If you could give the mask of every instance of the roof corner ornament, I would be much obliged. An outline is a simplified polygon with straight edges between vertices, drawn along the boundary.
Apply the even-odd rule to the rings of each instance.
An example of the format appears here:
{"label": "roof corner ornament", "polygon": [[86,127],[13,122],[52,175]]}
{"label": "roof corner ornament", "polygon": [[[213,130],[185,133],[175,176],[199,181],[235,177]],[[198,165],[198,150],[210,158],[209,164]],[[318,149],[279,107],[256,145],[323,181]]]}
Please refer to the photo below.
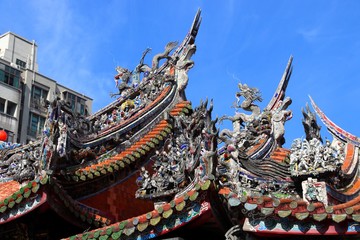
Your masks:
{"label": "roof corner ornament", "polygon": [[302,124],[303,124],[306,136],[306,139],[309,141],[314,138],[316,138],[323,142],[320,131],[322,126],[318,125],[316,115],[311,111],[309,106],[307,102],[306,105],[306,112],[303,107],[302,109],[302,113],[304,118],[302,120]]}

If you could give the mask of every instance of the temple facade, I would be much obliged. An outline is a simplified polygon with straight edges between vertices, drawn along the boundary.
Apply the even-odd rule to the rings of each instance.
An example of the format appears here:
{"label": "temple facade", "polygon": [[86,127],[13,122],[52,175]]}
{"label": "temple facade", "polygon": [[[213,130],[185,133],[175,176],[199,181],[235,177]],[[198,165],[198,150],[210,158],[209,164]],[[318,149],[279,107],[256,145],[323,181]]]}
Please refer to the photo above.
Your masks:
{"label": "temple facade", "polygon": [[[152,53],[150,48],[145,49],[139,61],[130,69],[120,66],[116,67],[114,77],[118,93],[111,94],[115,100],[92,115],[86,116],[76,113],[70,104],[60,98],[49,99],[41,138],[28,144],[19,145],[2,143],[0,153],[0,239],[7,239],[269,239],[287,238],[298,239],[358,239],[360,235],[360,198],[359,153],[360,139],[340,127],[330,120],[311,97],[302,110],[303,117],[302,126],[306,137],[291,139],[291,148],[284,148],[286,124],[292,117],[291,104],[293,100],[286,94],[293,68],[291,55],[279,82],[273,84],[274,93],[272,99],[263,99],[260,90],[250,84],[238,83],[233,90],[236,110],[232,116],[225,115],[218,118],[212,116],[213,107],[216,103],[209,99],[193,104],[186,98],[186,89],[189,79],[188,73],[194,66],[193,56],[197,47],[195,42],[201,23],[201,10],[197,11],[189,31],[181,42],[171,41],[165,46],[163,51],[152,55],[151,63],[147,64],[146,57]],[[320,119],[334,139],[324,140],[321,135]],[[217,126],[224,121],[231,121],[230,129],[221,129]],[[266,108],[261,108],[257,103],[267,101]]]}

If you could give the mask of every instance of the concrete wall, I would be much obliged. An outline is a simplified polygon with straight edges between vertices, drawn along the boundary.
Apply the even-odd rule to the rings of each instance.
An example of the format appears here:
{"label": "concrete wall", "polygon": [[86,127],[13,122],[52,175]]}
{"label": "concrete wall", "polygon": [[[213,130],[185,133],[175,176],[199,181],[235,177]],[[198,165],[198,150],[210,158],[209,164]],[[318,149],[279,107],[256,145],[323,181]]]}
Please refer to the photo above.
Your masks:
{"label": "concrete wall", "polygon": [[13,33],[9,32],[0,36],[0,56],[5,60],[10,62],[14,67],[16,64],[16,59],[20,60],[27,63],[26,68],[33,70],[38,71],[37,56],[37,47],[35,42],[31,42]]}

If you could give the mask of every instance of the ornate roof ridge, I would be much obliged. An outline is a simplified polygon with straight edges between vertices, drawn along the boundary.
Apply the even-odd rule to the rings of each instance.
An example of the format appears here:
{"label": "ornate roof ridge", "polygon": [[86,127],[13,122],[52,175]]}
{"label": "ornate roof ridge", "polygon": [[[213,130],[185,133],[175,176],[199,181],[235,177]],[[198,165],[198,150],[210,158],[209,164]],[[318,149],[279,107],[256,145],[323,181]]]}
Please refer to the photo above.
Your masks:
{"label": "ornate roof ridge", "polygon": [[347,142],[350,142],[358,147],[360,146],[360,138],[348,132],[337,125],[328,118],[325,114],[317,105],[310,95],[309,97],[312,105],[312,106],[318,116],[325,125],[330,132],[340,139]]}

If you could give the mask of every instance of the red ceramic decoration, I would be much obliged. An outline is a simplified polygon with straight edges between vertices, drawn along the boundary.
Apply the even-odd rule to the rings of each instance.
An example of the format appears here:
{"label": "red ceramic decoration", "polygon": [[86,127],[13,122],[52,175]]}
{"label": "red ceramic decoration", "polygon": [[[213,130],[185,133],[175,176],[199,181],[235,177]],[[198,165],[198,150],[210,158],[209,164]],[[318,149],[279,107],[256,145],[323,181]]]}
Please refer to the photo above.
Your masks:
{"label": "red ceramic decoration", "polygon": [[0,130],[0,141],[6,141],[7,139],[7,134],[4,130]]}

